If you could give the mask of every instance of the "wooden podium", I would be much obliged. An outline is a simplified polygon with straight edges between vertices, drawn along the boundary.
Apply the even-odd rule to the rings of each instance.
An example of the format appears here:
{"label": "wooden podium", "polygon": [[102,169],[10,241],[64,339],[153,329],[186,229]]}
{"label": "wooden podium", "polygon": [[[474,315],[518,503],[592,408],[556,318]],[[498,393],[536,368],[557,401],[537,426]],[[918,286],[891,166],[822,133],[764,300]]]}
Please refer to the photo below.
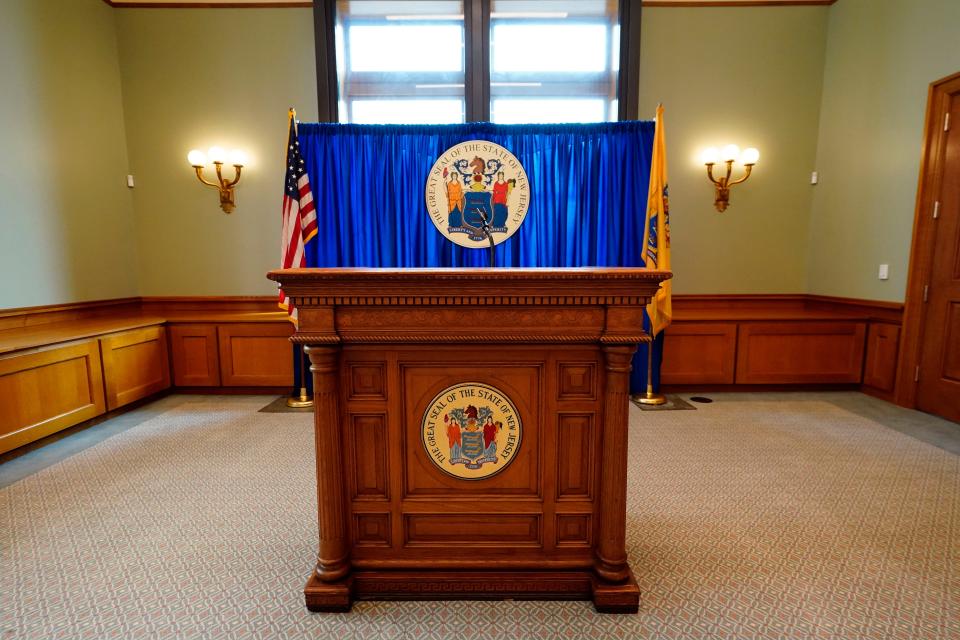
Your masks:
{"label": "wooden podium", "polygon": [[642,329],[643,307],[670,273],[634,268],[519,269],[375,269],[339,268],[270,271],[299,309],[299,328],[291,340],[307,345],[314,382],[319,534],[319,560],[305,588],[306,606],[313,611],[345,611],[357,599],[591,599],[599,612],[636,612],[640,594],[628,563],[625,547],[628,397],[631,360],[639,342],[649,339]]}

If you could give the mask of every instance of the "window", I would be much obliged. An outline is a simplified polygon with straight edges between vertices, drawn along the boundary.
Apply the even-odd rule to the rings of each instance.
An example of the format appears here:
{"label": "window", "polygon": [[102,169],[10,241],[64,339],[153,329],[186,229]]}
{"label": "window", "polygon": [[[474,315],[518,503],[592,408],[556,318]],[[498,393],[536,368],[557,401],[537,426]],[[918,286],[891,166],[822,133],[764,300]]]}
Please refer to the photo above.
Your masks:
{"label": "window", "polygon": [[490,33],[490,71],[491,121],[502,123],[539,122],[593,122],[617,119],[617,74],[619,51],[616,1],[592,0],[573,2],[536,2],[516,0],[493,0]]}
{"label": "window", "polygon": [[[510,123],[611,121],[623,116],[619,96],[626,94],[630,107],[624,113],[636,113],[639,55],[640,0],[428,0],[424,1],[344,0],[314,0],[320,118],[359,123],[454,123],[476,120]],[[626,51],[621,50],[620,25],[625,19],[633,36]],[[618,76],[622,59],[631,65],[624,79]]]}
{"label": "window", "polygon": [[342,1],[337,2],[336,50],[340,121],[360,123],[455,123],[465,121],[464,85],[464,26],[462,2],[389,2],[369,0]]}

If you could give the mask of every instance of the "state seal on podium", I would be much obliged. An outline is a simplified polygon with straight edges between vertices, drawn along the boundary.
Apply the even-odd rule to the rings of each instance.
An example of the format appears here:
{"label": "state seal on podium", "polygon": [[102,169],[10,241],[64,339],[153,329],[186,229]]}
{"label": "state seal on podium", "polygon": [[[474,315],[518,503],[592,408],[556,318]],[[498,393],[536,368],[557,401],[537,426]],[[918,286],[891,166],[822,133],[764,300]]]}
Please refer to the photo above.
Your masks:
{"label": "state seal on podium", "polygon": [[516,456],[522,441],[522,424],[516,407],[504,392],[490,385],[478,382],[466,382],[449,387],[437,394],[426,408],[421,425],[421,437],[424,448],[431,461],[446,474],[465,480],[479,480],[493,476],[508,466]]}

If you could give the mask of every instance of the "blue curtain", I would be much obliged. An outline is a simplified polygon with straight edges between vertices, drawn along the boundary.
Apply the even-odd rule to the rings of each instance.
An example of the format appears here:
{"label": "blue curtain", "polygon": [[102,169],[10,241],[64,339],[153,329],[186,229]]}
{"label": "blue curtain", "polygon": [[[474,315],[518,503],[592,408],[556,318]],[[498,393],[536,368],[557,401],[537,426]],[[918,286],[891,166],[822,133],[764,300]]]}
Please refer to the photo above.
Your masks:
{"label": "blue curtain", "polygon": [[[458,125],[355,125],[304,123],[299,125],[299,142],[310,178],[318,217],[319,233],[306,247],[307,266],[420,267],[488,266],[487,251],[456,246],[437,231],[425,210],[424,195],[428,173],[436,159],[448,148],[471,139],[489,140],[510,150],[522,164],[530,182],[531,200],[525,222],[511,238],[496,247],[497,266],[571,267],[576,266],[642,266],[642,238],[654,129],[654,121],[630,121],[615,123],[540,125],[497,125],[483,122]],[[642,349],[634,363],[634,388],[645,388],[646,350]]]}

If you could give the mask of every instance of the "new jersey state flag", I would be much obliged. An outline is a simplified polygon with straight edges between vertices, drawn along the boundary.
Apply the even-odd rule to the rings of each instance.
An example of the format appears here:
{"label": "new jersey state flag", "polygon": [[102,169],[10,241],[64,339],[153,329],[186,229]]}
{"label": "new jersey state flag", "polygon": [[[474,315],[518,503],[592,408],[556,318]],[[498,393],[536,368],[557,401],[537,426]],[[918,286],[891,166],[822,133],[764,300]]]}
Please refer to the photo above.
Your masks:
{"label": "new jersey state flag", "polygon": [[[644,228],[645,247],[644,254],[644,266],[649,269],[670,270],[670,240],[667,167],[663,112],[662,104],[657,106],[656,119],[648,194],[647,213]],[[650,323],[650,334],[654,337],[670,324],[672,317],[671,280],[660,283],[660,288],[646,308]]]}

